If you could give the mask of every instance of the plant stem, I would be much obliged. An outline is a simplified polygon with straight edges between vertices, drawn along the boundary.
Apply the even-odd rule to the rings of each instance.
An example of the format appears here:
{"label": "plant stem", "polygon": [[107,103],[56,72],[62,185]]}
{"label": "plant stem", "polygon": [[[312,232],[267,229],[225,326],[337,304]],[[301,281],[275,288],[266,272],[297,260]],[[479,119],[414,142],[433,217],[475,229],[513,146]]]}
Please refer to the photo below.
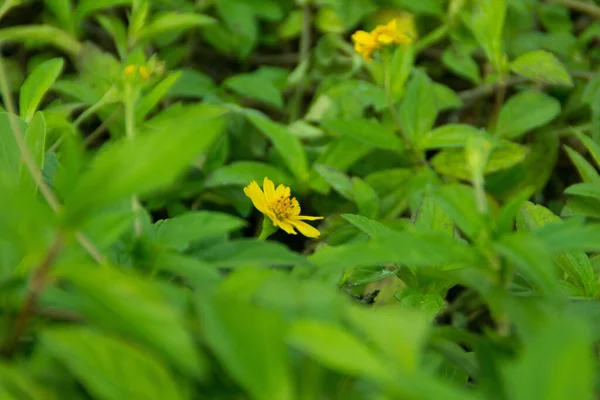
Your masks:
{"label": "plant stem", "polygon": [[45,257],[37,268],[33,272],[30,281],[27,295],[15,323],[14,329],[3,351],[4,355],[8,358],[12,357],[18,346],[19,339],[25,330],[28,322],[34,310],[37,299],[44,289],[46,285],[48,275],[52,265],[62,246],[62,238],[59,234]]}
{"label": "plant stem", "polygon": [[488,211],[488,207],[487,200],[484,187],[484,182],[482,174],[477,173],[473,178],[473,184],[475,191],[478,210],[481,214],[486,214]]}
{"label": "plant stem", "polygon": [[[110,102],[110,98],[115,95],[115,89],[113,86],[99,101],[89,107],[78,116],[73,123],[74,126],[77,127],[84,121],[99,110],[101,108]],[[55,152],[62,142],[63,138],[62,136],[56,140],[56,141],[48,150],[48,152]]]}
{"label": "plant stem", "polygon": [[[129,141],[135,139],[136,134],[135,123],[136,125],[135,116],[135,106],[140,93],[135,89],[129,81],[125,85],[125,100],[124,104],[125,110],[125,116],[126,136]],[[142,233],[141,221],[138,215],[137,215],[141,208],[139,201],[136,195],[133,195],[131,199],[132,211],[136,214],[134,222],[134,228],[135,236],[139,237]]]}
{"label": "plant stem", "polygon": [[110,123],[123,111],[122,107],[119,107],[89,135],[85,138],[83,143],[85,147],[90,147],[107,128]]}
{"label": "plant stem", "polygon": [[279,228],[275,226],[272,222],[267,216],[263,216],[263,220],[260,235],[256,238],[259,240],[265,240],[279,229]]}
{"label": "plant stem", "polygon": [[[0,91],[8,113],[8,117],[12,132],[19,149],[23,161],[37,185],[40,192],[52,210],[56,213],[60,212],[62,206],[43,178],[42,172],[36,164],[32,155],[23,138],[23,134],[19,126],[15,121],[16,111],[12,98],[10,89],[6,75],[3,58],[0,53]],[[79,232],[76,235],[79,242],[98,263],[104,263],[104,258],[100,252],[83,233]]]}
{"label": "plant stem", "polygon": [[448,24],[443,24],[439,26],[439,27],[432,31],[421,39],[416,42],[414,46],[415,54],[419,53],[425,49],[442,40],[449,34],[449,28]]}
{"label": "plant stem", "polygon": [[303,15],[302,32],[300,40],[300,46],[298,62],[296,68],[304,68],[301,78],[299,80],[291,102],[291,106],[290,121],[294,121],[299,118],[301,108],[306,86],[306,77],[310,61],[310,53],[312,38],[312,18],[310,6],[307,3],[302,6]]}
{"label": "plant stem", "polygon": [[506,93],[506,81],[504,77],[501,77],[497,84],[496,89],[496,94],[494,108],[489,124],[489,130],[493,132],[495,129],[497,121],[505,99]]}
{"label": "plant stem", "polygon": [[116,92],[116,88],[114,86],[109,89],[99,101],[92,105],[79,115],[77,119],[73,123],[77,128],[85,120],[95,113],[104,106],[109,103],[114,96]]}
{"label": "plant stem", "polygon": [[600,18],[600,8],[592,3],[585,2],[578,0],[547,0],[548,3],[561,4],[565,6],[574,10],[583,12],[597,18]]}

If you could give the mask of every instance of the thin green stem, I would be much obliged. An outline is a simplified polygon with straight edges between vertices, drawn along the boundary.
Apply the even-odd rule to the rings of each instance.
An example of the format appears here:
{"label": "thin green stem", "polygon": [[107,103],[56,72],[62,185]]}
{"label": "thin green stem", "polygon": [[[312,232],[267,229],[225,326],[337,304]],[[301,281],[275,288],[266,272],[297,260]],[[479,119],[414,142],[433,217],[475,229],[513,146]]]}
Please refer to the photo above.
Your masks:
{"label": "thin green stem", "polygon": [[501,76],[497,84],[494,108],[491,118],[489,122],[489,130],[493,132],[495,131],[496,126],[499,115],[502,108],[503,107],[506,94],[506,90],[507,86],[505,77]]}
{"label": "thin green stem", "polygon": [[312,16],[310,6],[306,4],[302,6],[303,15],[302,32],[301,34],[299,56],[297,68],[303,68],[302,75],[299,80],[291,102],[291,107],[290,120],[294,121],[299,118],[302,101],[306,88],[307,72],[309,68],[311,43],[312,39]]}
{"label": "thin green stem", "polygon": [[23,304],[19,313],[12,333],[3,351],[4,355],[8,358],[12,357],[18,346],[20,337],[24,333],[35,307],[37,300],[47,285],[48,277],[51,268],[62,247],[63,242],[62,238],[59,234],[55,239],[53,244],[44,258],[36,269],[32,273],[29,283],[28,291]]}
{"label": "thin green stem", "polygon": [[483,177],[480,173],[476,173],[473,177],[473,184],[475,191],[477,204],[479,212],[483,214],[487,214],[488,210],[488,205],[484,185],[484,181]]}
{"label": "thin green stem", "polygon": [[448,35],[450,30],[448,24],[444,23],[434,30],[429,33],[421,39],[416,42],[414,46],[415,54],[419,53],[425,49],[435,44],[444,39]]}
{"label": "thin green stem", "polygon": [[[82,122],[94,114],[100,109],[107,104],[109,104],[116,94],[116,90],[113,86],[99,101],[89,107],[78,116],[73,123],[74,127],[78,128]],[[63,140],[63,135],[56,140],[56,141],[48,150],[48,152],[55,152],[62,142]]]}
{"label": "thin green stem", "polygon": [[[136,133],[135,108],[139,95],[138,89],[133,87],[132,83],[128,82],[125,85],[124,100],[126,136],[129,141],[135,139]],[[139,216],[137,215],[142,208],[136,195],[133,195],[131,199],[132,211],[136,214],[134,222],[134,231],[136,236],[141,236],[142,232],[141,222]]]}
{"label": "thin green stem", "polygon": [[83,112],[75,119],[74,124],[77,127],[79,127],[81,123],[94,114],[103,107],[111,102],[115,95],[116,91],[116,87],[111,87],[106,93],[99,101],[92,105]]}

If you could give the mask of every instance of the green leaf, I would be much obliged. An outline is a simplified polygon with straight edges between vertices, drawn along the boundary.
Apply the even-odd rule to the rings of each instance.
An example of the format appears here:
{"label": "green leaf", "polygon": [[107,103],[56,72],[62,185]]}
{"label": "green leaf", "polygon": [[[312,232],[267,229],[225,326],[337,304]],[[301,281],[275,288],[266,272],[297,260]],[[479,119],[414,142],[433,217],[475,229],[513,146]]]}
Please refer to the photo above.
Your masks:
{"label": "green leaf", "polygon": [[286,346],[284,342],[285,326],[278,315],[270,311],[262,310],[245,301],[222,295],[211,301],[201,297],[196,302],[206,341],[228,373],[256,400],[270,400],[274,399],[289,400],[294,398]]}
{"label": "green leaf", "polygon": [[575,197],[568,199],[560,215],[564,217],[575,216],[587,216],[595,218],[600,218],[600,201],[587,197]]}
{"label": "green leaf", "polygon": [[396,134],[375,120],[370,120],[362,119],[351,119],[327,120],[322,122],[323,126],[332,131],[342,135],[346,135],[372,146],[390,150],[401,151],[404,147],[402,142]]}
{"label": "green leaf", "polygon": [[38,44],[42,43],[51,45],[65,52],[74,57],[78,55],[82,48],[82,44],[73,37],[64,31],[51,25],[41,25],[29,24],[29,25],[9,27],[9,28],[0,29],[0,44],[13,43],[17,44],[35,42]]}
{"label": "green leaf", "polygon": [[559,101],[552,97],[542,92],[528,90],[513,96],[508,100],[501,110],[499,116],[496,128],[496,134],[502,137],[513,139],[519,137],[536,128],[546,125],[560,114],[561,109]]}
{"label": "green leaf", "polygon": [[[442,174],[468,180],[472,179],[472,172],[468,165],[465,153],[462,149],[444,149],[434,156],[431,161],[436,171]],[[509,168],[523,161],[528,153],[528,148],[512,142],[504,141],[494,147],[483,172],[487,174]]]}
{"label": "green leaf", "polygon": [[210,174],[205,182],[205,187],[209,188],[225,186],[247,186],[252,180],[262,184],[264,177],[267,177],[277,184],[282,184],[293,187],[295,183],[294,179],[280,169],[269,164],[255,161],[237,161],[217,169]]}
{"label": "green leaf", "polygon": [[216,23],[217,21],[213,18],[205,15],[193,13],[166,12],[156,16],[152,21],[142,28],[135,34],[137,43],[141,43],[159,38],[166,33],[181,31]]}
{"label": "green leaf", "polygon": [[419,147],[424,149],[447,148],[464,147],[471,136],[481,135],[485,132],[471,125],[463,124],[447,124],[426,133],[419,141]]}
{"label": "green leaf", "polygon": [[594,396],[595,366],[592,349],[593,343],[589,328],[584,321],[563,313],[550,321],[535,332],[535,336],[526,342],[518,360],[505,368],[506,384],[508,388],[508,397],[515,400],[542,399],[562,400],[579,399],[588,399]]}
{"label": "green leaf", "polygon": [[252,110],[242,110],[242,112],[254,126],[264,134],[273,144],[286,164],[288,168],[300,182],[305,182],[309,177],[307,157],[303,146],[300,140],[290,132],[286,126],[271,120],[262,113]]}
{"label": "green leaf", "polygon": [[135,339],[156,351],[162,358],[170,361],[180,370],[193,377],[204,372],[204,364],[188,332],[182,314],[170,306],[151,283],[108,266],[77,265],[59,268],[57,275],[77,288],[71,300],[84,317],[101,327]]}
{"label": "green leaf", "polygon": [[385,235],[377,237],[371,240],[397,256],[396,261],[408,265],[426,267],[437,265],[457,264],[458,265],[470,265],[478,262],[479,255],[474,249],[465,244],[454,239],[446,234],[438,232],[399,232],[395,231]]}
{"label": "green leaf", "polygon": [[596,252],[600,251],[600,224],[596,223],[591,223],[583,224],[584,220],[580,218],[574,218],[566,220],[561,224],[547,224],[536,231],[539,238],[544,241],[553,252],[575,252],[579,251],[586,252]]}
{"label": "green leaf", "polygon": [[[235,50],[243,58],[247,57],[251,52],[257,42],[259,34],[259,28],[252,5],[244,0],[222,0],[216,3],[216,9],[224,24],[231,35],[230,37]],[[206,28],[205,33],[209,33],[217,27],[210,26],[210,30]]]}
{"label": "green leaf", "polygon": [[111,400],[132,398],[157,399],[184,399],[175,381],[168,371],[159,361],[139,347],[119,339],[88,328],[72,327],[48,329],[41,334],[41,340],[44,350],[61,361],[83,384],[96,399]]}
{"label": "green leaf", "polygon": [[0,363],[0,398],[8,400],[32,400],[45,399],[52,400],[57,398],[41,388],[28,371],[15,365]]}
{"label": "green leaf", "polygon": [[550,52],[543,50],[536,50],[525,53],[510,63],[510,67],[512,71],[520,75],[535,81],[550,84],[558,84],[568,86],[573,86],[573,82],[571,76],[559,60]]}
{"label": "green leaf", "polygon": [[308,320],[301,320],[292,324],[289,335],[289,341],[292,346],[309,355],[327,367],[340,372],[356,376],[364,376],[379,381],[386,381],[392,378],[390,371],[371,349],[367,347],[364,341],[360,340],[355,336],[339,327],[326,323]]}
{"label": "green leaf", "polygon": [[600,168],[600,146],[595,140],[578,130],[574,130],[574,134],[585,146],[594,160],[596,164],[596,166]]}
{"label": "green leaf", "polygon": [[279,89],[270,80],[255,73],[251,73],[247,74],[238,74],[226,79],[223,83],[224,86],[242,96],[255,99],[279,108],[282,108],[284,104],[282,95]]}
{"label": "green leaf", "polygon": [[190,257],[184,256],[174,252],[164,251],[160,251],[155,256],[153,266],[158,270],[169,272],[174,275],[183,278],[195,290],[199,291],[212,290],[221,279],[220,272],[212,266],[197,259]]}
{"label": "green leaf", "polygon": [[308,258],[311,263],[328,271],[343,270],[358,267],[376,266],[384,264],[401,263],[417,267],[428,267],[439,265],[455,264],[460,266],[475,265],[480,262],[478,253],[472,248],[445,235],[438,232],[400,232],[392,231],[385,234],[378,234],[367,243],[355,243],[333,247],[327,247],[321,248]]}
{"label": "green leaf", "polygon": [[[596,289],[595,274],[588,257],[583,251],[578,253],[559,253],[555,255],[555,261],[583,291],[583,295],[588,296],[594,296]],[[517,226],[519,230],[534,231],[549,224],[561,224],[562,220],[545,207],[527,202],[520,208],[517,218]],[[567,240],[580,241],[579,235],[575,235],[576,236]],[[553,249],[557,249],[551,243],[547,243]],[[561,229],[558,225],[556,228]]]}
{"label": "green leaf", "polygon": [[157,132],[141,133],[133,140],[124,139],[105,148],[91,161],[90,166],[79,179],[65,204],[67,214],[74,218],[80,218],[96,209],[118,201],[134,194],[142,195],[167,186],[188,167],[191,162],[205,151],[223,130],[225,122],[220,118],[210,118],[197,111],[195,114],[180,115],[178,119],[171,119],[164,123],[150,124],[148,131],[156,128]]}
{"label": "green leaf", "polygon": [[422,350],[426,342],[429,326],[427,318],[423,314],[406,309],[400,309],[395,306],[387,306],[369,309],[362,307],[352,306],[347,308],[346,317],[350,323],[365,334],[378,348],[381,353],[396,365],[400,366],[406,372],[416,372],[419,368],[422,356]]}
{"label": "green leaf", "polygon": [[20,91],[19,104],[20,115],[25,121],[29,122],[38,108],[44,96],[58,78],[62,71],[65,61],[61,58],[55,58],[42,63],[35,68],[23,84]]}
{"label": "green leaf", "polygon": [[138,102],[135,113],[136,121],[142,122],[149,112],[156,107],[165,96],[173,85],[175,84],[180,77],[181,73],[180,71],[170,74],[157,84]]}
{"label": "green leaf", "polygon": [[391,232],[391,229],[382,224],[378,222],[368,218],[360,215],[348,214],[342,214],[342,217],[356,227],[367,234],[372,237],[384,234]]}
{"label": "green leaf", "polygon": [[568,146],[564,145],[564,148],[567,154],[575,166],[582,180],[589,183],[594,182],[600,182],[600,175],[594,166],[589,163],[582,155]]}
{"label": "green leaf", "polygon": [[128,44],[127,29],[124,24],[123,20],[115,16],[101,15],[97,15],[96,18],[98,22],[102,27],[102,28],[108,32],[114,41],[116,46],[117,52],[122,59],[127,58]]}
{"label": "green leaf", "polygon": [[[423,232],[439,232],[444,234],[449,237],[454,237],[454,225],[451,218],[451,214],[444,210],[434,196],[428,195],[426,194],[423,198],[416,213],[416,218],[414,221],[414,225],[417,230]],[[477,213],[474,213],[475,208],[471,208],[469,211],[477,217]],[[441,188],[443,189],[447,188],[447,184]],[[472,200],[467,202],[467,204],[474,202]]]}
{"label": "green leaf", "polygon": [[353,185],[352,181],[346,174],[331,167],[326,165],[316,164],[315,163],[314,168],[321,177],[337,192],[345,198],[352,201],[354,200]]}
{"label": "green leaf", "polygon": [[[39,170],[43,170],[45,150],[46,132],[46,126],[44,117],[41,112],[36,112],[27,129],[25,132],[25,142],[36,165]],[[37,191],[37,185],[25,163],[21,161],[20,172],[20,187],[25,189],[29,192],[33,194]]]}
{"label": "green leaf", "polygon": [[[17,183],[20,175],[21,157],[21,153],[19,147],[15,138],[15,134],[19,134],[23,135],[28,127],[28,124],[23,120],[15,115],[6,113],[0,113],[0,176],[6,179],[10,182]],[[11,117],[14,125],[19,128],[17,132],[13,132],[12,125],[10,121]]]}
{"label": "green leaf", "polygon": [[157,241],[161,246],[165,246],[180,251],[186,250],[191,243],[218,236],[237,230],[245,225],[245,221],[229,214],[210,211],[191,211],[170,219],[157,221],[154,226]]}
{"label": "green leaf", "polygon": [[416,70],[408,84],[405,95],[400,107],[400,117],[401,127],[403,131],[409,138],[412,143],[418,141],[419,137],[430,131],[436,119],[438,111],[438,104],[436,98],[434,84],[426,74],[420,70]]}
{"label": "green leaf", "polygon": [[207,95],[212,94],[217,92],[218,88],[210,77],[193,69],[185,68],[180,70],[181,74],[180,78],[170,87],[168,95],[170,97],[201,98]]}
{"label": "green leaf", "polygon": [[472,82],[477,85],[481,83],[481,78],[478,64],[473,59],[470,55],[463,51],[464,52],[457,51],[450,47],[448,47],[442,54],[441,62],[455,74]]}
{"label": "green leaf", "polygon": [[505,58],[503,48],[503,29],[505,21],[506,11],[506,5],[505,0],[481,0],[474,3],[474,8],[471,15],[471,28],[477,40],[484,50],[488,58],[492,63],[496,71],[500,72],[504,70]]}
{"label": "green leaf", "polygon": [[[44,0],[44,4],[51,12],[55,16],[58,23],[60,23],[56,25],[68,28],[67,31],[74,34],[74,28],[73,24],[74,22],[72,6],[72,1],[68,0]],[[15,2],[19,3],[20,1]]]}
{"label": "green leaf", "polygon": [[98,10],[102,10],[102,9],[120,6],[128,5],[132,3],[132,0],[82,0],[79,1],[75,12],[80,20],[86,16]]}
{"label": "green leaf", "polygon": [[585,197],[589,197],[597,199],[600,199],[600,183],[579,183],[571,186],[565,189],[565,194],[581,196]]}
{"label": "green leaf", "polygon": [[380,210],[380,201],[378,195],[373,188],[360,178],[354,177],[356,178],[352,178],[352,191],[354,200],[361,214],[362,214],[369,218],[377,218]]}
{"label": "green leaf", "polygon": [[437,106],[439,111],[443,111],[461,108],[464,104],[462,100],[456,92],[452,89],[445,85],[438,83],[434,83],[434,90],[436,101]]}
{"label": "green leaf", "polygon": [[499,241],[495,243],[495,247],[498,252],[516,266],[540,291],[543,294],[550,297],[554,297],[558,295],[559,289],[556,269],[553,263],[549,249],[545,245],[545,243],[533,235],[522,232],[518,232],[502,237]]}
{"label": "green leaf", "polygon": [[275,242],[258,241],[250,239],[241,239],[239,240],[223,242],[215,245],[207,249],[202,249],[198,254],[199,258],[218,267],[225,267],[234,268],[248,266],[259,266],[263,267],[272,266],[305,266],[309,264],[305,259],[296,253],[291,251],[282,244]]}

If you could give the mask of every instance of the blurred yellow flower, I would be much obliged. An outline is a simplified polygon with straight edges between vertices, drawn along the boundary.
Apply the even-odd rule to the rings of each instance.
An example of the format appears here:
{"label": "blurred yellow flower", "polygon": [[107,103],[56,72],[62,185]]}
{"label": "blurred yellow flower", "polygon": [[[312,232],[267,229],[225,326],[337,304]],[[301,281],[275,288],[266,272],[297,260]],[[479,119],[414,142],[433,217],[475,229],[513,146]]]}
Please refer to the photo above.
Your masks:
{"label": "blurred yellow flower", "polygon": [[136,65],[131,65],[125,66],[124,73],[127,77],[132,77],[136,75],[137,74],[141,79],[145,80],[149,78],[150,77],[150,73],[149,69],[145,66],[140,66]]}
{"label": "blurred yellow flower", "polygon": [[394,19],[385,25],[380,25],[370,32],[371,33],[360,30],[352,35],[355,51],[361,55],[366,61],[371,61],[373,52],[374,52],[385,46],[395,44],[407,44],[411,42],[411,39],[405,34],[399,32],[397,25],[397,20]]}
{"label": "blurred yellow flower", "polygon": [[279,227],[289,234],[296,234],[295,228],[307,237],[315,238],[320,235],[320,231],[302,221],[324,219],[321,217],[303,216],[299,215],[301,210],[300,206],[296,198],[290,198],[291,194],[290,188],[281,184],[275,189],[274,183],[265,176],[263,183],[263,191],[254,180],[249,185],[244,188],[244,193],[253,201],[255,208],[272,220],[274,227]]}
{"label": "blurred yellow flower", "polygon": [[398,8],[383,8],[368,21],[376,25],[384,24],[388,21],[395,19],[397,22],[397,28],[399,32],[407,35],[414,41],[418,36],[414,15]]}

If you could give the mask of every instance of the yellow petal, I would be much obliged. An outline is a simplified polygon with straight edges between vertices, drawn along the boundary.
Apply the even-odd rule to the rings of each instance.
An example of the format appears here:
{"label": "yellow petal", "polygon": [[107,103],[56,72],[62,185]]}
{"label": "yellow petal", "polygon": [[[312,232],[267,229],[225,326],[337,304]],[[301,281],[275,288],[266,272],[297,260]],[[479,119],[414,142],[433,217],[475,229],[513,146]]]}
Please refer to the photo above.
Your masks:
{"label": "yellow petal", "polygon": [[285,221],[278,221],[276,225],[280,227],[282,229],[289,234],[293,234],[296,235],[297,233],[289,222],[291,221],[287,220]]}
{"label": "yellow petal", "polygon": [[389,23],[385,25],[385,29],[390,31],[391,32],[396,32],[397,30],[397,21],[394,17]]}
{"label": "yellow petal", "polygon": [[295,197],[291,199],[292,216],[294,216],[294,217],[299,215],[301,211],[301,207],[300,207],[299,203]]}
{"label": "yellow petal", "polygon": [[315,238],[320,236],[320,231],[315,228],[302,221],[296,219],[294,220],[291,219],[286,221],[288,222],[300,231],[304,236],[312,238]]}
{"label": "yellow petal", "polygon": [[268,206],[265,196],[263,192],[255,181],[252,181],[249,185],[244,188],[244,194],[252,200],[253,204],[261,213],[265,214],[269,211]]}
{"label": "yellow petal", "polygon": [[265,176],[263,183],[263,187],[267,202],[270,204],[275,200],[275,189],[273,181],[272,181],[266,177]]}
{"label": "yellow petal", "polygon": [[296,215],[298,216],[294,216],[293,219],[298,220],[320,220],[324,218],[325,217],[319,216],[306,216]]}
{"label": "yellow petal", "polygon": [[279,198],[283,197],[285,198],[289,197],[291,193],[290,188],[282,184],[280,184],[275,191],[275,198]]}
{"label": "yellow petal", "polygon": [[375,42],[371,34],[365,31],[359,30],[360,31],[356,31],[352,36],[352,40],[356,43],[360,43],[363,44],[367,43],[371,43]]}

